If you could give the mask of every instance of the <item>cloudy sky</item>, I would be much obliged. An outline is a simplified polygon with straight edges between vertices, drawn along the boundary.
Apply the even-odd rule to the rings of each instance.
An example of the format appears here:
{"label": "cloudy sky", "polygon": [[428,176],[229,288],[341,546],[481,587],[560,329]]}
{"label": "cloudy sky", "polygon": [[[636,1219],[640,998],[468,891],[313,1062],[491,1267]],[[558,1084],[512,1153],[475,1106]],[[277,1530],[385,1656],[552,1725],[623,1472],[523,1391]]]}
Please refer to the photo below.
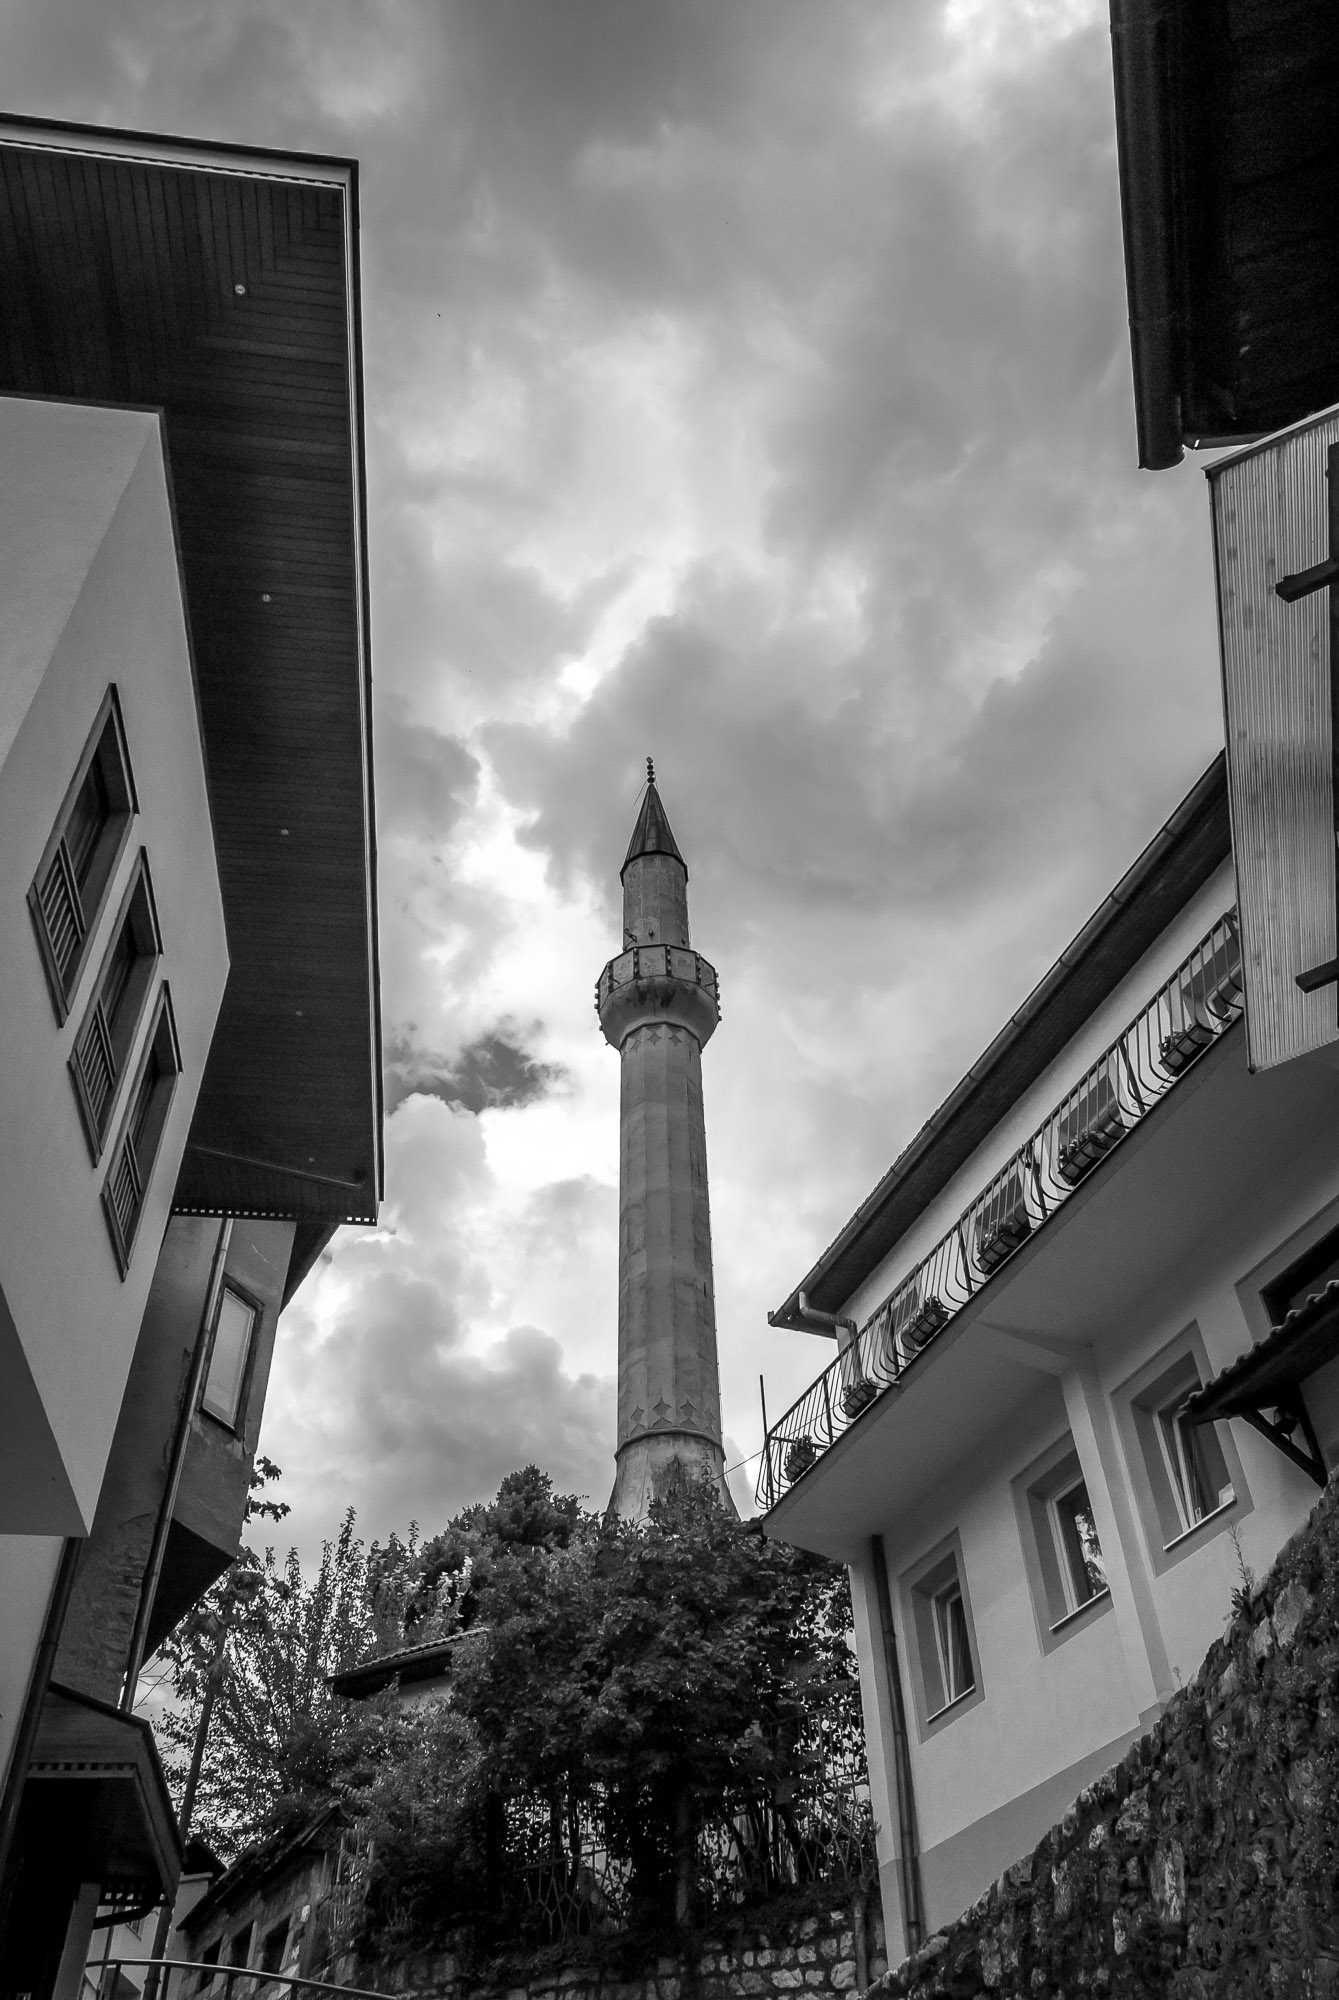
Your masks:
{"label": "cloudy sky", "polygon": [[689,870],[694,939],[720,969],[725,1017],[705,1061],[724,1412],[731,1460],[757,1450],[759,1370],[776,1416],[818,1370],[826,1349],[765,1319],[1199,774],[1220,741],[1207,506],[1200,470],[1136,471],[1104,0],[3,0],[0,45],[3,109],[360,158],[388,1102],[386,1206],[379,1231],[345,1232],[284,1320],[263,1445],[284,1466],[295,1531],[309,1548],[351,1501],[370,1535],[416,1518],[429,1530],[528,1458],[601,1505],[611,1485],[616,1327],[617,1069],[593,1018],[592,982],[619,940],[618,876],[649,751]]}

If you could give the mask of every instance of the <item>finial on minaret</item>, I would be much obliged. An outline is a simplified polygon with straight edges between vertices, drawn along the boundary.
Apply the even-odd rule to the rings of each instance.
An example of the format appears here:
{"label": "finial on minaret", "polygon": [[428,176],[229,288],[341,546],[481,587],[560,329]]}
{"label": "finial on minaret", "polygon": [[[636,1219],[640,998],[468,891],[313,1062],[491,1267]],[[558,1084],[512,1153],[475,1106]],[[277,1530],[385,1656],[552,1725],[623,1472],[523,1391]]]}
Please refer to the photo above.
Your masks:
{"label": "finial on minaret", "polygon": [[647,783],[654,786],[655,780],[654,764],[652,757],[648,755],[646,759],[647,777]]}

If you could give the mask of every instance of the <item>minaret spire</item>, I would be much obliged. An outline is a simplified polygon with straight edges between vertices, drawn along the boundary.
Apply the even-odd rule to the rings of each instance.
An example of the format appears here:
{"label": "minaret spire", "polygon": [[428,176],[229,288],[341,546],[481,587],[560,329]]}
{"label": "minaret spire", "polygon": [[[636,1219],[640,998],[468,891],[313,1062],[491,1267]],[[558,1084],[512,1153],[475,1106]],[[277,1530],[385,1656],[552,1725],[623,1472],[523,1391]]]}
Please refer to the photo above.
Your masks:
{"label": "minaret spire", "polygon": [[642,1519],[654,1497],[684,1476],[708,1475],[726,1504],[732,1506],[724,1479],[700,1052],[720,1019],[715,970],[690,945],[686,892],[688,873],[657,789],[652,758],[647,757],[647,784],[621,874],[624,896],[624,948],[601,973],[596,996],[602,1031],[621,1057],[618,1429],[612,1511],[625,1518]]}

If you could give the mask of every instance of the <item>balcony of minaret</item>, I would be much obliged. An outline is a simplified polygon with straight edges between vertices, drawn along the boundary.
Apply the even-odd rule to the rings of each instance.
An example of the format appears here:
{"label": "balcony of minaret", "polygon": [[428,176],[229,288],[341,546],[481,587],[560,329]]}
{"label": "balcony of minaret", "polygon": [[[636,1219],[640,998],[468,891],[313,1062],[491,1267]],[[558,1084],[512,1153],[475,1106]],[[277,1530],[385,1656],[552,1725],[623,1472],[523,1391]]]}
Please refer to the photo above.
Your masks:
{"label": "balcony of minaret", "polygon": [[692,947],[673,944],[641,944],[625,949],[606,964],[596,985],[595,1004],[606,1040],[617,1050],[634,1028],[656,1024],[683,1027],[704,1047],[720,1019],[717,973],[712,965]]}

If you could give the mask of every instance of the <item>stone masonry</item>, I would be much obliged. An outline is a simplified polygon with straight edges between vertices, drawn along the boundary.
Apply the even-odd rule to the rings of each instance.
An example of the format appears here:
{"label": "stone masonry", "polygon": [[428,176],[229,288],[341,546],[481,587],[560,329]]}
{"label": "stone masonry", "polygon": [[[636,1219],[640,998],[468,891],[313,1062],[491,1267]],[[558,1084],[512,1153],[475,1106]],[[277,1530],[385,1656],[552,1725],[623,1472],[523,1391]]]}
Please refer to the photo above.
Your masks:
{"label": "stone masonry", "polygon": [[676,1957],[662,1957],[639,1976],[618,1978],[580,1962],[574,1949],[573,1962],[525,1977],[524,1983],[479,1984],[467,1977],[450,1954],[413,1960],[397,1966],[359,1966],[360,1982],[383,1992],[412,1995],[414,2000],[796,2000],[812,1995],[814,2000],[849,1999],[885,1971],[882,1926],[874,1907],[853,1913],[849,1907],[802,1919],[791,1933],[744,1931],[735,1939],[706,1940],[700,1955],[692,1965]]}
{"label": "stone masonry", "polygon": [[879,2000],[1073,1999],[1076,1994],[1171,1996],[1171,2000],[1290,2000],[1339,1994],[1339,1492],[1331,1485],[1261,1585],[1244,1576],[1225,1636],[1212,1647],[1194,1681],[1178,1693],[1153,1729],[1077,1800],[1061,1822],[961,1917],[878,1983]]}

